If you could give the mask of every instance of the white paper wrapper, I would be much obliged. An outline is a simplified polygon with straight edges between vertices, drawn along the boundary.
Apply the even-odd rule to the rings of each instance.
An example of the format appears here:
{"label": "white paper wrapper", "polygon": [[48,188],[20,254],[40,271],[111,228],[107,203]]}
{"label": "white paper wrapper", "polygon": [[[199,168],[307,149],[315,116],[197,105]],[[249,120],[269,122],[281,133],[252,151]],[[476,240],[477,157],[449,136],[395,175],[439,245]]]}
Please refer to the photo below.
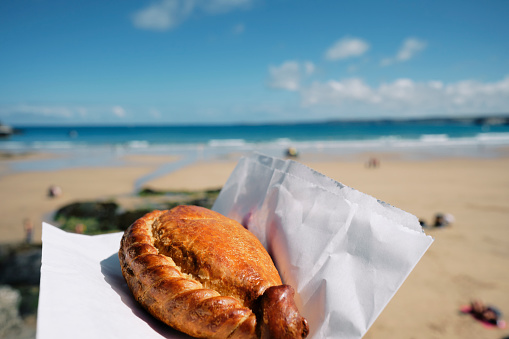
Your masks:
{"label": "white paper wrapper", "polygon": [[37,328],[37,339],[124,338],[190,338],[190,337],[172,329],[156,320],[137,304],[127,286],[121,272],[118,254],[122,233],[94,236],[90,236],[68,233],[43,222],[43,248]]}
{"label": "white paper wrapper", "polygon": [[[411,215],[338,183],[298,163],[255,154],[241,159],[218,197],[214,209],[241,222],[260,239],[272,255],[285,283],[291,284],[297,292],[297,304],[311,326],[311,338],[361,338],[391,298],[432,242],[422,231],[417,219]],[[97,236],[89,236],[67,233],[48,224],[43,224],[43,249],[38,317],[37,338],[189,338],[184,335],[155,320],[135,302],[122,276],[117,253],[122,233]]]}
{"label": "white paper wrapper", "polygon": [[213,209],[240,222],[257,236],[272,256],[284,282],[293,286],[297,293],[297,305],[310,324],[310,338],[362,338],[433,241],[431,237],[425,235],[416,217],[337,182],[297,162],[254,154],[241,159],[222,190]]}

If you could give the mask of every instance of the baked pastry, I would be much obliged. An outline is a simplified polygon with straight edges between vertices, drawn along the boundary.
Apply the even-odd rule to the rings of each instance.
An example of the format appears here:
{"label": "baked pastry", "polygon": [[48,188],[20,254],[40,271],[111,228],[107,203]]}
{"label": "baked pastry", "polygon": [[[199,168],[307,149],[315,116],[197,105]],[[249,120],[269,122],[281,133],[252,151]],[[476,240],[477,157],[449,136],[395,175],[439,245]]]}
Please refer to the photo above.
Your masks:
{"label": "baked pastry", "polygon": [[176,329],[198,338],[305,338],[309,331],[307,322],[299,313],[293,299],[294,292],[291,286],[282,284],[281,279],[269,255],[257,238],[240,224],[216,212],[198,206],[179,206],[167,211],[154,211],[139,219],[126,230],[121,241],[119,257],[123,275],[136,300],[156,318]]}

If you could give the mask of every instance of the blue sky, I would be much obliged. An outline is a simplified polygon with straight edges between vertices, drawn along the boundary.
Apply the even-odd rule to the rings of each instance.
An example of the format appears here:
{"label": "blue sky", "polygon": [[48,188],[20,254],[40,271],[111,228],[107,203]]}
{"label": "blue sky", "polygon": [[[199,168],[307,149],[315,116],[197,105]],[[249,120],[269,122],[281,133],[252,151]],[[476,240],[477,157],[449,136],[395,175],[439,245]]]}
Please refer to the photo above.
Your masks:
{"label": "blue sky", "polygon": [[167,0],[133,1],[6,0],[0,2],[0,121],[16,125],[39,124],[157,124],[315,121],[329,119],[398,118],[438,116],[466,116],[509,112],[509,1],[403,1],[273,0]]}

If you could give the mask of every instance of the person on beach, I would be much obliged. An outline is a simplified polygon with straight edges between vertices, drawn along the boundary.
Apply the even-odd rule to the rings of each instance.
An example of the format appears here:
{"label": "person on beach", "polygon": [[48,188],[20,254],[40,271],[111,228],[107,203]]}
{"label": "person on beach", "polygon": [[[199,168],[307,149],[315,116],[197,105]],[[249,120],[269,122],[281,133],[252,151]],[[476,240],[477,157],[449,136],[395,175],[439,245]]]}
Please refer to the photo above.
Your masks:
{"label": "person on beach", "polygon": [[286,151],[286,157],[293,158],[297,158],[299,154],[296,148],[294,147],[289,147]]}
{"label": "person on beach", "polygon": [[50,198],[54,198],[58,197],[62,194],[62,190],[59,186],[53,185],[49,187],[48,191],[48,195]]}
{"label": "person on beach", "polygon": [[433,223],[429,224],[424,219],[420,218],[419,221],[421,227],[425,228],[432,227],[436,227],[438,228],[446,226],[451,225],[454,221],[455,220],[452,214],[448,213],[447,214],[437,213],[434,217]]}
{"label": "person on beach", "polygon": [[451,225],[454,221],[454,217],[451,214],[447,214],[437,213],[435,216],[433,227],[442,227]]}
{"label": "person on beach", "polygon": [[28,218],[25,218],[23,222],[23,224],[25,235],[25,241],[27,244],[31,244],[33,241],[33,225],[32,221]]}
{"label": "person on beach", "polygon": [[371,157],[368,161],[366,165],[369,168],[378,168],[380,166],[380,162],[378,158],[374,157]]}
{"label": "person on beach", "polygon": [[501,313],[498,309],[492,306],[486,305],[478,300],[473,300],[470,305],[469,313],[476,319],[487,324],[493,325],[498,327],[502,327]]}

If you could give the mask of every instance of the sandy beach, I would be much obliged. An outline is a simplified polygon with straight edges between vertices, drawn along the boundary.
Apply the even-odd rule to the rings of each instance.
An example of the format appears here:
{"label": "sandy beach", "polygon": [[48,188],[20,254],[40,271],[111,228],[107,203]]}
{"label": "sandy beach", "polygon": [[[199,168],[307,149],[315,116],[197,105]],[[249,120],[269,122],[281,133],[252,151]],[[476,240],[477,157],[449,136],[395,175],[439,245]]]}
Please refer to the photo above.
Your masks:
{"label": "sandy beach", "polygon": [[[22,241],[24,237],[23,223],[26,218],[30,219],[34,226],[34,242],[40,242],[41,236],[41,225],[43,221],[52,223],[51,213],[61,207],[72,202],[90,200],[115,198],[133,193],[135,181],[144,175],[153,171],[163,164],[178,159],[173,156],[129,156],[124,159],[127,165],[120,167],[107,167],[73,168],[54,171],[45,171],[12,173],[8,167],[9,161],[16,161],[15,159],[7,160],[3,159],[0,163],[0,189],[1,199],[0,212],[3,217],[0,223],[0,238],[2,243],[17,241]],[[48,188],[54,184],[62,189],[63,193],[59,198],[48,198]]]}
{"label": "sandy beach", "polygon": [[[459,314],[459,308],[475,298],[494,304],[504,313],[504,319],[509,320],[509,202],[509,156],[494,158],[450,158],[411,160],[387,154],[378,156],[381,162],[379,168],[366,168],[367,155],[346,159],[335,157],[324,158],[303,156],[299,161],[334,179],[413,214],[431,223],[436,213],[451,213],[455,219],[453,225],[438,229],[426,229],[426,233],[436,238],[434,243],[364,338],[503,338],[509,336],[509,329],[487,329],[469,316]],[[18,173],[9,171],[9,163],[17,159],[6,158],[0,159],[0,212],[2,216],[0,223],[0,242],[23,241],[23,219],[30,218],[35,226],[35,240],[40,241],[41,220],[51,222],[51,212],[64,205],[77,200],[111,199],[132,194],[135,180],[154,171],[163,164],[177,160],[171,156],[140,156],[126,158],[126,165],[121,167],[99,167],[64,169],[56,171],[31,171]],[[199,162],[150,181],[145,185],[158,190],[181,189],[201,189],[218,188],[225,182],[237,162],[233,158],[221,161]],[[63,191],[62,197],[48,198],[47,193],[49,185],[59,185]]]}

